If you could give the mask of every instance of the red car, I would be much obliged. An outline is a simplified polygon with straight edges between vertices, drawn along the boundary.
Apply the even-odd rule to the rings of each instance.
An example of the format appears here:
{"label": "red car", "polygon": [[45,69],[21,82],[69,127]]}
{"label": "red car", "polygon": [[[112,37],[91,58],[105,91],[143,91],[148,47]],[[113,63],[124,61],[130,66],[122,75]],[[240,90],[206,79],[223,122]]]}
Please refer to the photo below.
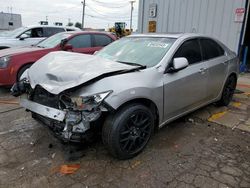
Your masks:
{"label": "red car", "polygon": [[117,39],[113,34],[104,32],[79,31],[77,32],[65,32],[56,34],[42,41],[35,46],[18,48],[13,48],[5,49],[0,51],[0,86],[9,86],[15,83],[21,76],[23,72],[39,59],[50,52],[63,50],[81,53],[89,54],[93,54],[94,52],[99,50],[103,47]]}

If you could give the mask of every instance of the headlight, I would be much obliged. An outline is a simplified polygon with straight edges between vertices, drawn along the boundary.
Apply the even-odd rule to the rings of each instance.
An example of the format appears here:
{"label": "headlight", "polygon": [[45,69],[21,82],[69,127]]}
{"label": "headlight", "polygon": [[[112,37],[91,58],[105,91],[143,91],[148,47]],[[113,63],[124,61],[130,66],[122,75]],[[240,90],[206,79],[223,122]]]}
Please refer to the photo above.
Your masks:
{"label": "headlight", "polygon": [[0,68],[6,68],[7,67],[10,60],[10,57],[8,56],[3,56],[5,57],[1,57],[0,60]]}
{"label": "headlight", "polygon": [[72,97],[71,99],[75,106],[78,110],[84,110],[91,111],[100,105],[105,98],[107,98],[110,93],[112,93],[112,91],[108,91],[100,93],[99,93],[89,96],[81,97],[83,96],[77,97]]}

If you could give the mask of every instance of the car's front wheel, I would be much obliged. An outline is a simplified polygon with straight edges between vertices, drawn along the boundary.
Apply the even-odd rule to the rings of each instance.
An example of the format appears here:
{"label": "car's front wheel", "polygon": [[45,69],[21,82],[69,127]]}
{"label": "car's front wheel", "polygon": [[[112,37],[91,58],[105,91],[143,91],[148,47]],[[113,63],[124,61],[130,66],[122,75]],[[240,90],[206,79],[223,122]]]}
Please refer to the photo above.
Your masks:
{"label": "car's front wheel", "polygon": [[150,109],[143,105],[139,104],[132,104],[126,106],[121,109],[115,114],[109,116],[105,122],[103,127],[102,136],[103,142],[106,147],[113,156],[119,159],[128,159],[133,157],[140,153],[144,149],[148,142],[153,132],[154,128],[154,118],[153,114]]}
{"label": "car's front wheel", "polygon": [[217,104],[221,106],[225,106],[229,105],[229,104],[233,97],[234,92],[236,88],[237,82],[237,80],[235,76],[232,75],[228,77],[224,86],[221,98],[217,103]]}

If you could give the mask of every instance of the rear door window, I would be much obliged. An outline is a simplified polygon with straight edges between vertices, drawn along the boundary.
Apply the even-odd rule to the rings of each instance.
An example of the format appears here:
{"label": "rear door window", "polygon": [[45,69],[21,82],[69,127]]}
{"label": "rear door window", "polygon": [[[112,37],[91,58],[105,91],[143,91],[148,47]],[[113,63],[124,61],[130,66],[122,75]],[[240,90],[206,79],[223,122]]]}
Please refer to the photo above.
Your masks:
{"label": "rear door window", "polygon": [[207,60],[222,56],[226,53],[225,52],[223,48],[218,44],[214,41],[210,39],[200,39],[202,50],[203,60]]}
{"label": "rear door window", "polygon": [[74,37],[68,41],[68,44],[70,44],[74,47],[72,48],[87,48],[92,47],[91,38],[92,37],[88,34],[83,34],[85,35],[78,35]]}
{"label": "rear door window", "polygon": [[113,39],[110,37],[106,35],[102,34],[95,34],[93,35],[94,41],[94,46],[97,47],[101,47],[106,46],[112,42],[113,42]]}
{"label": "rear door window", "polygon": [[197,63],[202,61],[201,51],[198,39],[192,39],[187,41],[186,41],[181,45],[177,51],[174,56],[174,58],[183,57],[187,59],[190,65],[191,64]]}
{"label": "rear door window", "polygon": [[49,37],[55,34],[60,32],[64,32],[65,31],[64,28],[50,27],[46,27],[42,29],[44,29],[44,35],[45,37]]}

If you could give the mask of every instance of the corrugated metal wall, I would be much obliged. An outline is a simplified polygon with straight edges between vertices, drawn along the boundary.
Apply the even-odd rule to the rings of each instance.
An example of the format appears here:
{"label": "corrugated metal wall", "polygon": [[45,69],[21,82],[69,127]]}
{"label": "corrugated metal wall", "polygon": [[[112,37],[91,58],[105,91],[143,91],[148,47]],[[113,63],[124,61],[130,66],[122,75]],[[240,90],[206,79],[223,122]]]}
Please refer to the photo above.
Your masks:
{"label": "corrugated metal wall", "polygon": [[[245,8],[245,0],[140,0],[139,9],[138,30],[140,33],[144,33],[148,32],[148,22],[154,19],[157,23],[157,33],[176,32],[193,32],[206,34],[217,38],[227,45],[231,50],[237,51],[242,25],[242,23],[236,23],[234,17],[235,19],[235,10],[238,8]],[[149,18],[149,6],[152,2],[157,4],[157,18]]]}

